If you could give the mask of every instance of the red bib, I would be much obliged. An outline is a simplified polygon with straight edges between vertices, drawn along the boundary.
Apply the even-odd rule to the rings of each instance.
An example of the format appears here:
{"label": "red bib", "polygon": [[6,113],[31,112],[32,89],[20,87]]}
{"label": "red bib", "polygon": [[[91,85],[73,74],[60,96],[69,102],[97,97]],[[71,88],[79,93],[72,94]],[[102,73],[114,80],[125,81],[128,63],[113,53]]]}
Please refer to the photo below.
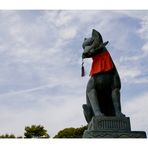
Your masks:
{"label": "red bib", "polygon": [[90,73],[90,76],[94,76],[93,75],[101,72],[105,72],[111,70],[114,66],[110,55],[108,51],[107,50],[102,53],[98,54],[93,57],[92,56],[93,61]]}

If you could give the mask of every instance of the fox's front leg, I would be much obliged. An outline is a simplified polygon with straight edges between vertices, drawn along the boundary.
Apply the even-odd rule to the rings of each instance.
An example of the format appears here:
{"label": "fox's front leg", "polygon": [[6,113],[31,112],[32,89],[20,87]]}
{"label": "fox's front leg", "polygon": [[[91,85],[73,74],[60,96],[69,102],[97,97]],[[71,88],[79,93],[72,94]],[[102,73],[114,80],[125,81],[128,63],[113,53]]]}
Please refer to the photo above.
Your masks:
{"label": "fox's front leg", "polygon": [[103,116],[103,114],[101,112],[99,101],[98,96],[97,98],[97,94],[94,83],[94,79],[95,78],[91,77],[88,83],[86,93],[90,103],[94,116]]}

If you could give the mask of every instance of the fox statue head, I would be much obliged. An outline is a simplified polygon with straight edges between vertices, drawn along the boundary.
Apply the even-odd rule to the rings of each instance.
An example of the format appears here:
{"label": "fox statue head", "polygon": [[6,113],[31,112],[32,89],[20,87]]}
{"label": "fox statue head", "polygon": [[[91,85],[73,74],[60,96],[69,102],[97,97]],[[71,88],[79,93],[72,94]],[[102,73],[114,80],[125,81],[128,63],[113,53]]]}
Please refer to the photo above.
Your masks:
{"label": "fox statue head", "polygon": [[82,54],[82,58],[85,59],[83,58],[87,58],[91,57],[100,52],[103,51],[103,50],[108,43],[108,41],[103,43],[103,41],[102,37],[100,33],[94,29],[92,31],[92,36],[89,38],[84,38],[84,42],[83,42],[82,46],[84,50]]}

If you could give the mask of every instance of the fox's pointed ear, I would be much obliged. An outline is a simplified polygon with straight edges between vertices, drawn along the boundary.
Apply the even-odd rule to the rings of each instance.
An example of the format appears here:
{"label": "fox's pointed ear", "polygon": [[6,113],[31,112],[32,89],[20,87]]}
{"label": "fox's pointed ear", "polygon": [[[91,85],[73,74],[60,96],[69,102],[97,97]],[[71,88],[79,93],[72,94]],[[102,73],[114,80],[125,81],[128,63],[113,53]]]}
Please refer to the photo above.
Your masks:
{"label": "fox's pointed ear", "polygon": [[99,39],[99,42],[103,42],[103,41],[102,37],[100,33],[94,29],[92,31],[92,37],[95,38]]}
{"label": "fox's pointed ear", "polygon": [[92,31],[92,37],[95,37],[93,38],[99,37],[99,35],[100,33],[94,29]]}

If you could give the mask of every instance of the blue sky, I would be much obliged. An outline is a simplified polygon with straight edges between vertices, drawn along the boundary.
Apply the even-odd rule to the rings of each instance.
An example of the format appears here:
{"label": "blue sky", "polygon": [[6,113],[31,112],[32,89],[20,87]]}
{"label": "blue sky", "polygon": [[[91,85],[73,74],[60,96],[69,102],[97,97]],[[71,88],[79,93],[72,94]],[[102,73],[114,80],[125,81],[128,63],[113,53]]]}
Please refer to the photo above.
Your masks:
{"label": "blue sky", "polygon": [[148,110],[148,91],[148,32],[148,11],[97,11],[93,10],[85,11],[78,11],[74,10],[68,11],[56,11],[52,10],[48,11],[43,10],[19,11],[6,11],[0,11],[0,97],[0,134],[9,133],[13,133],[18,136],[23,136],[25,126],[36,124],[43,124],[48,131],[49,135],[54,136],[61,129],[69,127],[79,127],[86,124],[81,106],[85,103],[85,90],[89,77],[89,72],[91,64],[91,59],[85,60],[85,65],[87,76],[81,79],[80,75],[82,46],[83,39],[90,36],[93,28],[99,31],[102,35],[105,41],[109,41],[107,47],[115,63],[121,78],[122,83],[121,96],[122,110],[126,115],[130,117],[132,130],[143,130],[148,132],[148,120],[147,116]]}

